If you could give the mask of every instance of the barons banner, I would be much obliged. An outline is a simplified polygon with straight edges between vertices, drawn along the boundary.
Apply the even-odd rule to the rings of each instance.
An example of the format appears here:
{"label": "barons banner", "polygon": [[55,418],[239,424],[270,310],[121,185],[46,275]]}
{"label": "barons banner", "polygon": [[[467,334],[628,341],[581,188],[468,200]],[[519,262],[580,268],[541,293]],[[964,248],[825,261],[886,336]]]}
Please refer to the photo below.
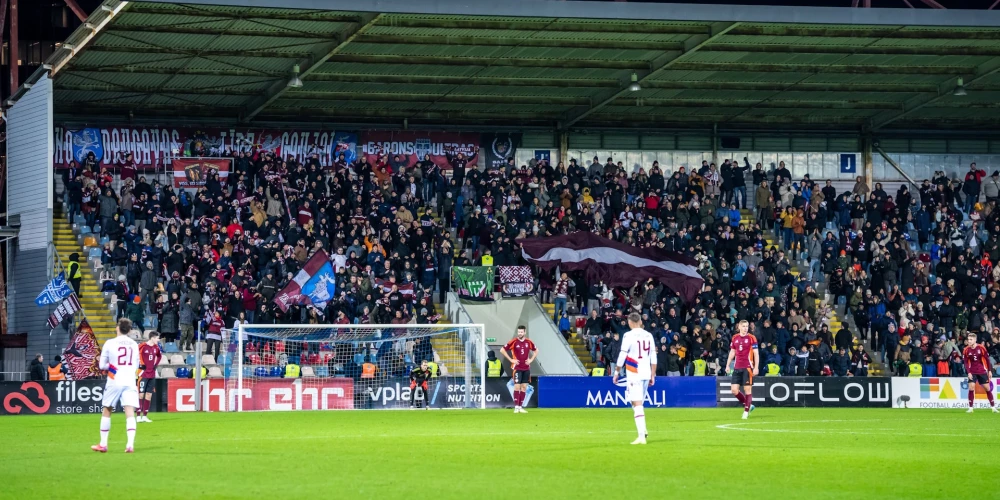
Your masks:
{"label": "barons banner", "polygon": [[4,382],[0,383],[0,415],[63,414],[92,414],[101,412],[105,380],[81,380],[77,381]]}
{"label": "barons banner", "polygon": [[[427,408],[478,408],[483,398],[483,392],[478,377],[472,377],[472,384],[467,386],[464,378],[452,377],[438,377],[430,380],[428,385]],[[382,381],[358,381],[355,389],[357,409],[389,409],[409,407],[411,393],[409,378],[388,378]],[[487,408],[513,408],[513,381],[509,376],[508,377],[487,378],[485,395]],[[523,406],[527,408],[537,407],[537,398],[533,397],[536,393],[537,383],[533,380],[526,393],[526,399]],[[423,401],[422,396],[418,393],[415,401]]]}
{"label": "barons banner", "polygon": [[464,299],[480,301],[492,301],[494,288],[494,266],[468,266],[464,267],[458,266],[452,268],[454,287],[460,298]]}
{"label": "barons banner", "polygon": [[484,166],[487,171],[492,170],[502,169],[506,167],[508,158],[514,157],[516,148],[520,145],[521,137],[521,133],[490,133],[481,135],[481,155],[484,161]]}
{"label": "barons banner", "polygon": [[[886,377],[766,377],[760,376],[755,378],[753,386],[753,400],[755,404],[759,402],[763,405],[775,407],[883,407],[887,408],[891,406],[890,378]],[[731,393],[731,377],[717,377],[718,406],[723,407],[743,406]]]}
{"label": "barons banner", "polygon": [[470,167],[478,163],[480,134],[468,133],[439,132],[383,131],[368,131],[361,134],[361,153],[367,157],[369,163],[375,164],[381,154],[386,154],[391,161],[396,154],[409,166],[413,166],[429,154],[432,161],[441,169],[451,170],[450,158],[459,153],[464,155]]}
{"label": "barons banner", "polygon": [[[960,377],[893,377],[892,382],[892,407],[897,408],[926,408],[949,409],[963,409],[968,408],[968,401],[969,379]],[[976,384],[973,404],[975,408],[989,409],[989,401],[985,389]],[[997,386],[1000,379],[993,379],[993,392],[995,399],[998,393]]]}
{"label": "barons banner", "polygon": [[221,157],[233,152],[237,153],[258,150],[270,151],[284,158],[291,154],[296,161],[304,161],[316,152],[322,166],[330,167],[342,152],[349,163],[356,158],[357,134],[324,130],[315,131],[242,128],[146,127],[115,126],[99,128],[76,128],[68,126],[56,126],[54,132],[55,142],[53,163],[55,168],[66,168],[72,160],[82,161],[89,152],[93,152],[101,165],[111,167],[128,152],[133,152],[138,169],[162,168],[177,157]]}
{"label": "barons banner", "polygon": [[180,158],[172,160],[171,164],[173,173],[173,184],[175,188],[196,188],[204,185],[208,174],[211,170],[215,170],[219,175],[220,181],[225,182],[231,169],[232,160],[220,158]]}

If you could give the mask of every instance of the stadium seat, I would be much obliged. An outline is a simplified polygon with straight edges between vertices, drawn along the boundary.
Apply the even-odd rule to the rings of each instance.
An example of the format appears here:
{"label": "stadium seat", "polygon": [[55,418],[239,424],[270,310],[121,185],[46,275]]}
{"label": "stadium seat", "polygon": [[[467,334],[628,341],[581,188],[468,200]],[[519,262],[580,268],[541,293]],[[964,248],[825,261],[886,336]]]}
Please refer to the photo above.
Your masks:
{"label": "stadium seat", "polygon": [[203,366],[217,365],[216,360],[214,356],[210,354],[205,354],[202,356],[202,360],[201,362]]}
{"label": "stadium seat", "polygon": [[169,379],[171,378],[175,378],[176,376],[173,368],[169,367],[161,367],[159,370],[159,378]]}
{"label": "stadium seat", "polygon": [[176,374],[177,378],[191,378],[192,374],[192,370],[186,366],[182,366],[176,370]]}
{"label": "stadium seat", "polygon": [[281,376],[283,372],[282,368],[278,366],[273,366],[270,368],[269,375],[271,377],[281,377]]}
{"label": "stadium seat", "polygon": [[282,353],[280,352],[285,352],[285,342],[283,341],[276,341],[274,345],[274,348],[275,352]]}
{"label": "stadium seat", "polygon": [[250,354],[248,357],[249,364],[254,364],[252,365],[260,364],[260,356],[257,354]]}
{"label": "stadium seat", "polygon": [[264,354],[262,360],[263,360],[263,364],[272,365],[276,364],[277,360],[276,356],[272,353],[269,352]]}
{"label": "stadium seat", "polygon": [[208,377],[211,378],[221,378],[223,377],[223,373],[219,366],[213,366],[208,369]]}
{"label": "stadium seat", "polygon": [[301,372],[301,376],[304,377],[311,377],[315,376],[315,373],[312,367],[308,366],[303,366]]}
{"label": "stadium seat", "polygon": [[185,359],[185,364],[194,366],[195,364],[196,359],[194,354],[188,354]]}
{"label": "stadium seat", "polygon": [[219,357],[217,364],[222,365],[231,365],[232,363],[232,355],[228,353],[222,353]]}
{"label": "stadium seat", "polygon": [[163,352],[168,354],[179,353],[180,351],[176,343],[172,342],[166,342],[164,346]]}
{"label": "stadium seat", "polygon": [[315,375],[321,377],[326,377],[330,376],[328,368],[325,366],[318,366],[315,371]]}
{"label": "stadium seat", "polygon": [[254,372],[253,368],[249,366],[245,366],[242,368],[243,376],[244,378],[248,378],[253,376]]}
{"label": "stadium seat", "polygon": [[267,377],[269,372],[267,368],[262,366],[258,367],[256,367],[253,372],[253,376],[258,377]]}
{"label": "stadium seat", "polygon": [[355,354],[353,359],[354,363],[359,365],[363,364],[365,360],[364,358],[365,358],[364,354],[358,353],[359,354]]}
{"label": "stadium seat", "polygon": [[87,256],[88,254],[88,260],[100,260],[102,255],[102,249],[99,247],[94,247],[89,250]]}
{"label": "stadium seat", "polygon": [[288,362],[294,364],[303,364],[301,363],[300,362],[300,356],[288,356]]}
{"label": "stadium seat", "polygon": [[181,366],[185,364],[185,360],[183,356],[179,354],[175,354],[168,357],[168,365]]}
{"label": "stadium seat", "polygon": [[230,378],[232,373],[232,365],[228,365],[224,367],[224,372],[223,370],[224,375],[226,378]]}

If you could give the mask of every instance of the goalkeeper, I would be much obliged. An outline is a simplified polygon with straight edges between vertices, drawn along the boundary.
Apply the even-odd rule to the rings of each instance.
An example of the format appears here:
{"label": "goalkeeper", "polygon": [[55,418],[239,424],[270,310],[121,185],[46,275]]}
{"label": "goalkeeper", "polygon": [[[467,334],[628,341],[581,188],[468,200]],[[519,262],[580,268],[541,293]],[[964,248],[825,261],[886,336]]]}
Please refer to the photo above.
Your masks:
{"label": "goalkeeper", "polygon": [[428,396],[429,392],[428,387],[428,381],[431,375],[427,361],[423,360],[419,366],[412,369],[410,373],[410,388],[411,392],[410,397],[410,407],[414,407],[416,390],[418,386],[421,388],[423,394],[424,406],[426,409],[428,402]]}

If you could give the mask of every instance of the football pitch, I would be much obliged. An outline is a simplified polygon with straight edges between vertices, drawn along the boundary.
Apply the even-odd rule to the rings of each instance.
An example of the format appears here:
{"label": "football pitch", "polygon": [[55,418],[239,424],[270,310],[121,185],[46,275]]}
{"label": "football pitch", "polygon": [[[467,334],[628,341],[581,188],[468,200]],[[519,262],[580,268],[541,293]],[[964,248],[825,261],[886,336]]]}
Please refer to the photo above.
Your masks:
{"label": "football pitch", "polygon": [[172,414],[150,414],[155,423],[138,424],[135,454],[124,454],[125,426],[122,413],[114,413],[108,454],[98,454],[88,449],[98,438],[98,415],[4,417],[0,419],[0,468],[5,498],[251,498],[488,498],[492,496],[539,498],[725,498],[749,496],[783,498],[995,498],[999,485],[990,465],[999,446],[1000,415],[980,410],[970,416],[959,410],[837,409],[758,409],[744,422],[738,408],[721,409],[646,409],[650,444],[632,447],[635,431],[631,409],[534,410],[522,416],[499,410],[437,411],[364,411]]}

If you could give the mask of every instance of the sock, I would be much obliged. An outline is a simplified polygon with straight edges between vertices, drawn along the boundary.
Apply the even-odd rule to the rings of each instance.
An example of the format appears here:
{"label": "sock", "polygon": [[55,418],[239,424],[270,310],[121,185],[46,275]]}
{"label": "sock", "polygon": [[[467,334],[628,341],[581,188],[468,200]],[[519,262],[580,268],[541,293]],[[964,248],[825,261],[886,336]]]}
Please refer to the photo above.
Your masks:
{"label": "sock", "polygon": [[635,421],[636,426],[639,438],[645,438],[646,434],[646,426],[644,414],[644,407],[640,405],[641,406],[633,406]]}
{"label": "sock", "polygon": [[111,425],[111,418],[102,416],[100,423],[100,446],[107,446],[108,439],[108,435],[110,431]]}
{"label": "sock", "polygon": [[737,392],[735,395],[738,401],[746,407],[746,399],[742,392]]}
{"label": "sock", "polygon": [[142,416],[144,408],[145,408],[146,404],[146,400],[144,399],[140,399],[140,404],[138,410],[137,408],[136,416]]}
{"label": "sock", "polygon": [[525,398],[526,392],[522,390],[523,391],[519,391],[518,406],[523,406],[523,403]]}
{"label": "sock", "polygon": [[995,403],[993,394],[993,390],[994,386],[992,381],[990,381],[987,391],[987,396],[991,407],[995,407]]}
{"label": "sock", "polygon": [[752,393],[748,393],[744,396],[745,400],[744,407],[745,407],[745,411],[749,412],[750,408],[752,404]]}
{"label": "sock", "polygon": [[968,391],[968,402],[969,408],[972,408],[974,404],[975,395],[975,391],[974,386],[971,386],[969,390]]}
{"label": "sock", "polygon": [[514,397],[514,403],[516,407],[520,407],[521,406],[522,398],[522,392],[517,390],[515,390]]}
{"label": "sock", "polygon": [[127,447],[129,448],[133,447],[136,429],[136,421],[135,417],[126,418]]}

